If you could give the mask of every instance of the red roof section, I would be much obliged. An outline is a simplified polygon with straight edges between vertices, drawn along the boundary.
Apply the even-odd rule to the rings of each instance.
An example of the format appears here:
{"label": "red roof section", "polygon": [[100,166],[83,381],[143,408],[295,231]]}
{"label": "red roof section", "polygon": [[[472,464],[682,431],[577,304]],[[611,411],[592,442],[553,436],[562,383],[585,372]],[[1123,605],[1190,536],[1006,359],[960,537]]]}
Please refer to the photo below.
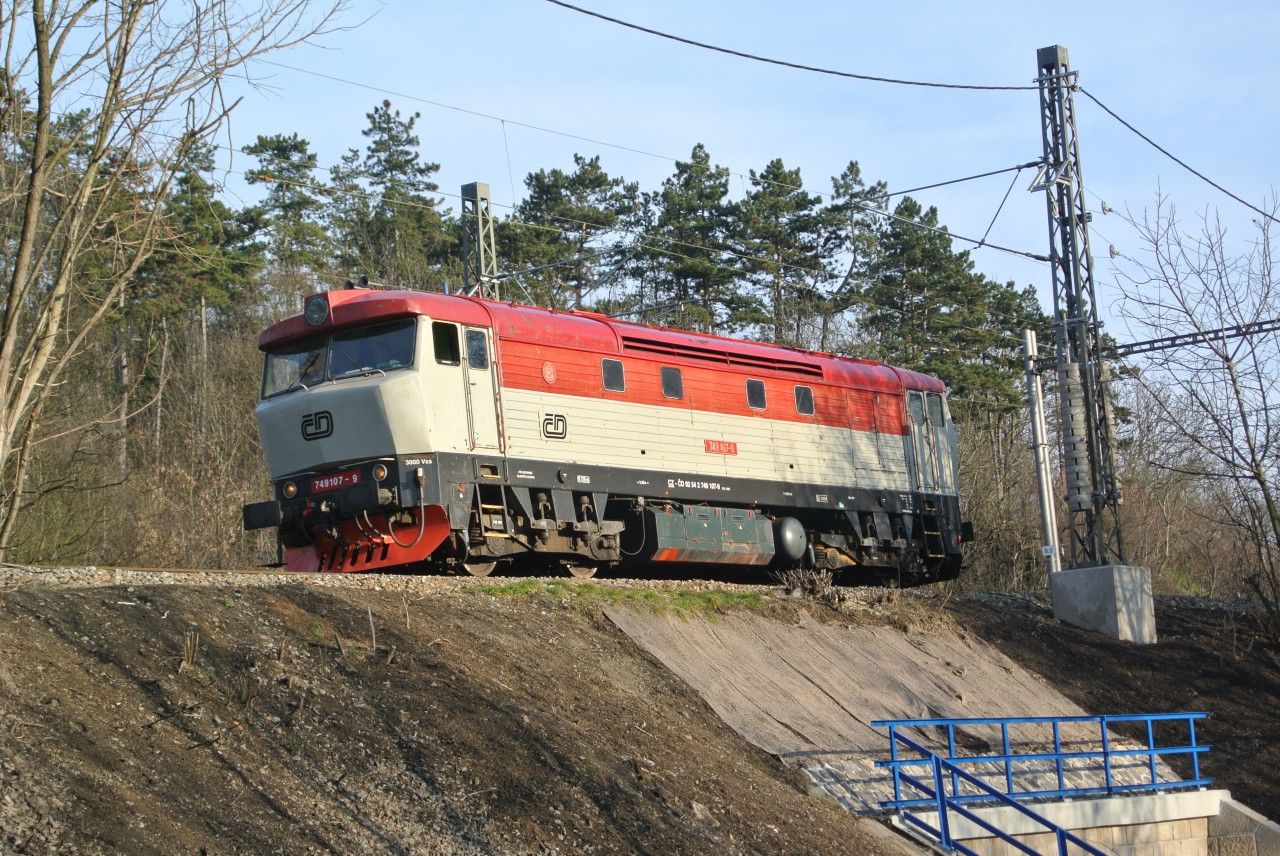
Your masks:
{"label": "red roof section", "polygon": [[762,343],[627,322],[591,312],[568,312],[456,295],[411,291],[391,291],[356,288],[322,292],[331,309],[322,325],[310,325],[300,313],[268,327],[258,338],[261,351],[331,331],[411,315],[493,328],[500,339],[580,349],[594,353],[632,354],[650,358],[660,354],[664,360],[707,362],[712,361],[739,368],[811,375],[840,386],[892,390],[907,388],[943,392],[946,386],[935,377],[870,361]]}

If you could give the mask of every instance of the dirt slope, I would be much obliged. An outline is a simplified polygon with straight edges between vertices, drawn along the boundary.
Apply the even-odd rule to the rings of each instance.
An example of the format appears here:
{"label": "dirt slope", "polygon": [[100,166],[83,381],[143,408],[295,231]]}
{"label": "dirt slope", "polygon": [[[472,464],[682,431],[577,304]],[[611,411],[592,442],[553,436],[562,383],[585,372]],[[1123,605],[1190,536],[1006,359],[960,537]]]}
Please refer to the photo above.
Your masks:
{"label": "dirt slope", "polygon": [[[410,593],[311,586],[230,588],[233,584],[77,588],[14,587],[0,593],[0,853],[139,853],[881,853],[858,820],[832,804],[807,797],[795,776],[725,727],[701,700],[592,610],[558,605],[544,598],[495,598],[447,580],[420,584]],[[183,665],[184,645],[198,633],[198,653]]]}

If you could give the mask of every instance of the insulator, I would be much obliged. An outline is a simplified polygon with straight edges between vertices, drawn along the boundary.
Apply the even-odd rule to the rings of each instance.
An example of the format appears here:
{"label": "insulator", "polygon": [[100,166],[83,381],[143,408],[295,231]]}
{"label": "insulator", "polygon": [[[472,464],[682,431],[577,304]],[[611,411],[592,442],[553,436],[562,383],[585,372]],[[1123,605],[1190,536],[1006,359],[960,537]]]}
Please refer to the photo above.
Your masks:
{"label": "insulator", "polygon": [[1109,365],[1105,360],[1099,363],[1099,375],[1104,417],[1108,435],[1107,452],[1107,488],[1109,499],[1118,506],[1122,501],[1121,485],[1118,475],[1114,452],[1117,434],[1117,427],[1113,397],[1110,384],[1111,372]]}
{"label": "insulator", "polygon": [[1079,363],[1068,363],[1059,369],[1059,387],[1063,458],[1066,482],[1066,498],[1069,509],[1073,511],[1085,511],[1093,508],[1092,486],[1085,413]]}

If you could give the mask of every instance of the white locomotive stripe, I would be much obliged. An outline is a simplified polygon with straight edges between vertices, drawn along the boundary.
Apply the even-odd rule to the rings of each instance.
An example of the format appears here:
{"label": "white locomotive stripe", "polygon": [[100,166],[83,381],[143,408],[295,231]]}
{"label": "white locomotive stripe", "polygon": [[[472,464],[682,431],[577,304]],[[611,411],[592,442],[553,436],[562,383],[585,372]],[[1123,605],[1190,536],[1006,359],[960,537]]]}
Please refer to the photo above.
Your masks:
{"label": "white locomotive stripe", "polygon": [[[906,463],[908,438],[807,423],[697,411],[504,387],[502,404],[510,457],[652,471],[692,473],[799,483],[834,484],[899,491],[912,489]],[[541,427],[548,414],[564,416],[568,431],[563,439],[545,438]],[[738,454],[707,453],[705,440],[735,442]]]}

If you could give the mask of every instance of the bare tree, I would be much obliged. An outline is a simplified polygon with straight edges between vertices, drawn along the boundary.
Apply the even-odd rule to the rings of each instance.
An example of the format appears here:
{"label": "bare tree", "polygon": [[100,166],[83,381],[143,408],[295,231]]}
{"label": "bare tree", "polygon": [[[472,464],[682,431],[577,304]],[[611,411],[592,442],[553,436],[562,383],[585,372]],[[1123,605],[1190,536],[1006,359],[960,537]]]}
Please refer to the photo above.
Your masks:
{"label": "bare tree", "polygon": [[[247,62],[331,30],[345,0],[262,0],[258,3],[231,3],[219,0],[12,0],[0,5],[0,214],[5,225],[2,232],[0,315],[0,559],[5,555],[21,507],[33,449],[40,439],[42,415],[72,365],[158,243],[181,239],[166,228],[164,202],[190,147],[214,134],[234,106],[222,98],[222,84],[229,74],[247,74]],[[92,425],[120,416],[105,412]]]}
{"label": "bare tree", "polygon": [[1244,576],[1276,625],[1280,627],[1280,385],[1280,334],[1255,330],[1239,337],[1213,336],[1210,331],[1228,327],[1251,328],[1280,316],[1280,281],[1276,280],[1276,235],[1267,219],[1257,220],[1257,232],[1241,250],[1232,250],[1228,233],[1217,215],[1202,215],[1193,231],[1184,230],[1173,205],[1160,196],[1153,209],[1133,221],[1145,245],[1139,258],[1125,258],[1117,276],[1122,295],[1116,307],[1139,335],[1199,334],[1202,338],[1193,345],[1154,353],[1138,378],[1158,413],[1165,437],[1153,447],[1160,449],[1160,459],[1149,463],[1199,479],[1220,506],[1218,521],[1186,521],[1186,525],[1217,525],[1235,530],[1251,546],[1247,555],[1218,555],[1217,561],[1247,561]]}

